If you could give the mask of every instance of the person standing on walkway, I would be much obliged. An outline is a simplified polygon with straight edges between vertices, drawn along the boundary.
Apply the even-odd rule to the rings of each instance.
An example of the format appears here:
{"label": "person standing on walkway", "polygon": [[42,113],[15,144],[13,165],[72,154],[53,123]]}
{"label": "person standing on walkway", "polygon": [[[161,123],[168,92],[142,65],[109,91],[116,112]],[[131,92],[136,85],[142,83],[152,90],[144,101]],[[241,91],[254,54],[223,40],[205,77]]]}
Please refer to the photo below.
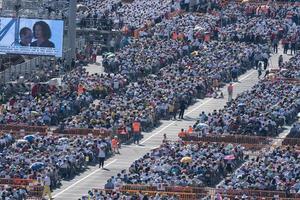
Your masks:
{"label": "person standing on walkway", "polygon": [[277,37],[276,35],[273,41],[272,40],[273,50],[276,55],[278,52],[278,44],[279,42]]}
{"label": "person standing on walkway", "polygon": [[183,119],[185,108],[186,110],[186,104],[184,100],[181,100],[180,102],[180,106],[179,119]]}
{"label": "person standing on walkway", "polygon": [[119,141],[117,136],[115,136],[112,140],[111,142],[112,146],[113,153],[116,154],[120,154],[119,149]]}
{"label": "person standing on walkway", "polygon": [[137,120],[135,120],[132,125],[133,135],[134,144],[139,144],[140,137],[141,131],[141,125],[139,121]]}
{"label": "person standing on walkway", "polygon": [[289,42],[287,38],[283,38],[285,39],[282,39],[282,44],[284,48],[284,49],[283,53],[286,54],[288,53],[289,46]]}
{"label": "person standing on walkway", "polygon": [[280,55],[278,61],[278,67],[281,68],[283,63],[283,57],[284,56]]}
{"label": "person standing on walkway", "polygon": [[104,163],[106,156],[105,150],[105,146],[100,144],[99,142],[98,149],[98,155],[99,165],[99,169],[101,166],[102,170],[104,167]]}
{"label": "person standing on walkway", "polygon": [[230,83],[227,88],[228,94],[228,102],[231,102],[232,101],[233,91],[233,87],[232,83]]}
{"label": "person standing on walkway", "polygon": [[45,195],[49,195],[48,196],[50,200],[53,199],[51,195],[51,191],[50,184],[51,186],[51,181],[50,177],[48,173],[50,172],[48,171],[45,176],[43,180],[44,187],[43,192],[43,197],[45,197]]}
{"label": "person standing on walkway", "polygon": [[293,36],[292,35],[290,44],[291,48],[291,55],[296,54],[296,50],[297,38],[296,36]]}
{"label": "person standing on walkway", "polygon": [[258,70],[257,68],[258,74],[258,79],[260,79],[260,77],[262,74],[262,66],[261,62],[258,66]]}

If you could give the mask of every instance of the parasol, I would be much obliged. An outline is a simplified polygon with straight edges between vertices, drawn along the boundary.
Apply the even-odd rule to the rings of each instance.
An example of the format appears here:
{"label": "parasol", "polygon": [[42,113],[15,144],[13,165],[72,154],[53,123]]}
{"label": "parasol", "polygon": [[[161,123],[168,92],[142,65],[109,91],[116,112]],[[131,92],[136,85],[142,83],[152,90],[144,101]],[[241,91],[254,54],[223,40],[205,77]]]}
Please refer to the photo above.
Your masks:
{"label": "parasol", "polygon": [[23,139],[31,143],[35,141],[34,140],[37,138],[33,135],[28,135],[23,138]]}
{"label": "parasol", "polygon": [[224,160],[234,160],[235,158],[235,156],[231,154],[232,155],[228,155],[224,157]]}
{"label": "parasol", "polygon": [[183,163],[191,163],[192,162],[192,158],[188,156],[184,157],[183,157],[180,162]]}
{"label": "parasol", "polygon": [[33,163],[30,167],[32,170],[36,170],[43,169],[45,166],[46,165],[42,162],[37,162]]}

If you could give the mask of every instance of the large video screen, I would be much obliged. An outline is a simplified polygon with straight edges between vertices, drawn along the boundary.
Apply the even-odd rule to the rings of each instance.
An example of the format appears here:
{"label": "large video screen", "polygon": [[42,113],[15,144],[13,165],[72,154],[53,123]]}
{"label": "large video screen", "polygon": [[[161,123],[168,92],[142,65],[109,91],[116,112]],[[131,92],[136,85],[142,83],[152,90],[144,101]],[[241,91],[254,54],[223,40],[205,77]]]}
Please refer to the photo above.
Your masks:
{"label": "large video screen", "polygon": [[0,18],[0,52],[3,53],[19,54],[36,55],[42,55],[49,56],[62,57],[63,43],[63,33],[64,29],[63,20],[44,20],[38,19],[16,18]]}

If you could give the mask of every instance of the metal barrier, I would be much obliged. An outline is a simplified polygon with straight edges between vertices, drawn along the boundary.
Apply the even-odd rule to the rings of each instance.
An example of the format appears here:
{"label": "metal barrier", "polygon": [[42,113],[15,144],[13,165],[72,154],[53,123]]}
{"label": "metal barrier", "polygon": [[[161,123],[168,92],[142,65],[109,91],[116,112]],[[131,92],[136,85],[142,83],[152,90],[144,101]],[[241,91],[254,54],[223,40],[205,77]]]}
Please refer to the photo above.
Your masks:
{"label": "metal barrier", "polygon": [[300,79],[294,78],[289,78],[281,77],[277,77],[276,80],[283,81],[289,83],[291,83],[300,84]]}
{"label": "metal barrier", "polygon": [[292,199],[298,199],[300,198],[300,194],[287,194],[287,193],[283,191],[279,191],[261,190],[249,190],[245,189],[241,190],[234,190],[216,189],[208,189],[209,194],[218,194],[229,197],[233,197],[237,196],[240,197],[244,195],[248,196],[249,197],[269,198],[274,198],[272,197],[277,196],[281,199],[283,198]]}
{"label": "metal barrier", "polygon": [[300,138],[285,138],[273,137],[275,138],[269,137],[255,136],[233,135],[209,135],[201,137],[192,136],[188,136],[181,139],[186,143],[192,143],[207,142],[226,143],[239,144],[248,149],[258,150],[268,146],[271,146],[273,144],[280,144],[284,146],[300,146]]}
{"label": "metal barrier", "polygon": [[[150,196],[154,196],[158,194],[162,196],[175,196],[181,200],[197,200],[205,196],[201,196],[198,194],[194,193],[176,192],[157,191],[147,190],[124,190],[122,189],[118,192],[123,193],[124,193],[132,195],[136,195],[140,194],[140,193],[149,195]],[[99,189],[93,189],[94,192],[105,192],[106,194],[110,194],[115,192],[113,190]]]}
{"label": "metal barrier", "polygon": [[29,186],[28,189],[28,194],[29,198],[26,199],[29,199],[35,200],[39,199],[43,199],[43,188],[44,190],[43,186],[37,185],[33,186]]}
{"label": "metal barrier", "polygon": [[30,184],[34,182],[34,180],[32,179],[0,179],[0,185],[8,185],[18,187],[26,187],[30,185]]}
{"label": "metal barrier", "polygon": [[285,146],[300,146],[300,138],[284,138],[282,142],[282,145]]}
{"label": "metal barrier", "polygon": [[209,142],[228,143],[232,143],[244,145],[249,144],[247,145],[258,146],[264,146],[270,144],[272,138],[255,136],[234,135],[208,135],[202,137],[192,136],[182,137],[183,141],[190,142]]}
{"label": "metal barrier", "polygon": [[0,132],[1,130],[5,131],[9,131],[18,132],[23,131],[27,133],[38,133],[36,132],[43,133],[47,133],[48,127],[46,126],[30,126],[26,125],[10,124],[0,124]]}
{"label": "metal barrier", "polygon": [[[235,190],[219,189],[204,187],[188,187],[174,186],[176,187],[169,186],[164,188],[160,190],[154,186],[140,185],[123,185],[118,191],[122,193],[137,194],[142,193],[144,194],[155,195],[158,193],[163,195],[164,194],[170,196],[177,196],[181,199],[199,199],[208,196],[214,197],[218,194],[224,197],[240,197],[244,195],[251,197],[256,197],[259,199],[271,199],[275,196],[277,196],[281,199],[300,199],[300,194],[288,194],[283,191],[258,190],[236,189]],[[101,191],[109,193],[115,192],[113,190],[97,189],[93,189],[93,191]]]}
{"label": "metal barrier", "polygon": [[90,134],[94,135],[92,136],[104,137],[102,138],[108,137],[112,135],[112,132],[108,130],[103,128],[99,129],[89,129],[80,128],[76,129],[67,129],[62,131],[58,129],[53,132],[54,133],[58,134],[75,135],[79,135],[88,136]]}
{"label": "metal barrier", "polygon": [[0,186],[9,186],[15,189],[20,189],[22,188],[27,189],[29,197],[29,198],[26,199],[33,199],[37,200],[38,199],[42,199],[43,190],[43,186],[39,185],[34,185],[36,181],[37,180],[29,179],[0,179]]}

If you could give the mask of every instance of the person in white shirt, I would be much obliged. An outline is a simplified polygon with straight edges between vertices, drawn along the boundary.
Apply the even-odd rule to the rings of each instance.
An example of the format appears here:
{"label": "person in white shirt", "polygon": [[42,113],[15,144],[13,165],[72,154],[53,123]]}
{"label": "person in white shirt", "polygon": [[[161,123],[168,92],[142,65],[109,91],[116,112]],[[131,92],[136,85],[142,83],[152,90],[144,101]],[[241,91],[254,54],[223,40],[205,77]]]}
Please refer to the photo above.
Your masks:
{"label": "person in white shirt", "polygon": [[99,151],[98,153],[99,165],[99,169],[101,166],[103,170],[104,167],[104,163],[106,155],[105,152],[105,147],[104,146],[100,146],[98,147]]}
{"label": "person in white shirt", "polygon": [[48,196],[50,200],[53,199],[51,195],[51,188],[50,190],[51,181],[50,176],[47,174],[49,173],[47,173],[44,178],[43,181],[44,184],[43,197],[46,195],[48,195]]}

